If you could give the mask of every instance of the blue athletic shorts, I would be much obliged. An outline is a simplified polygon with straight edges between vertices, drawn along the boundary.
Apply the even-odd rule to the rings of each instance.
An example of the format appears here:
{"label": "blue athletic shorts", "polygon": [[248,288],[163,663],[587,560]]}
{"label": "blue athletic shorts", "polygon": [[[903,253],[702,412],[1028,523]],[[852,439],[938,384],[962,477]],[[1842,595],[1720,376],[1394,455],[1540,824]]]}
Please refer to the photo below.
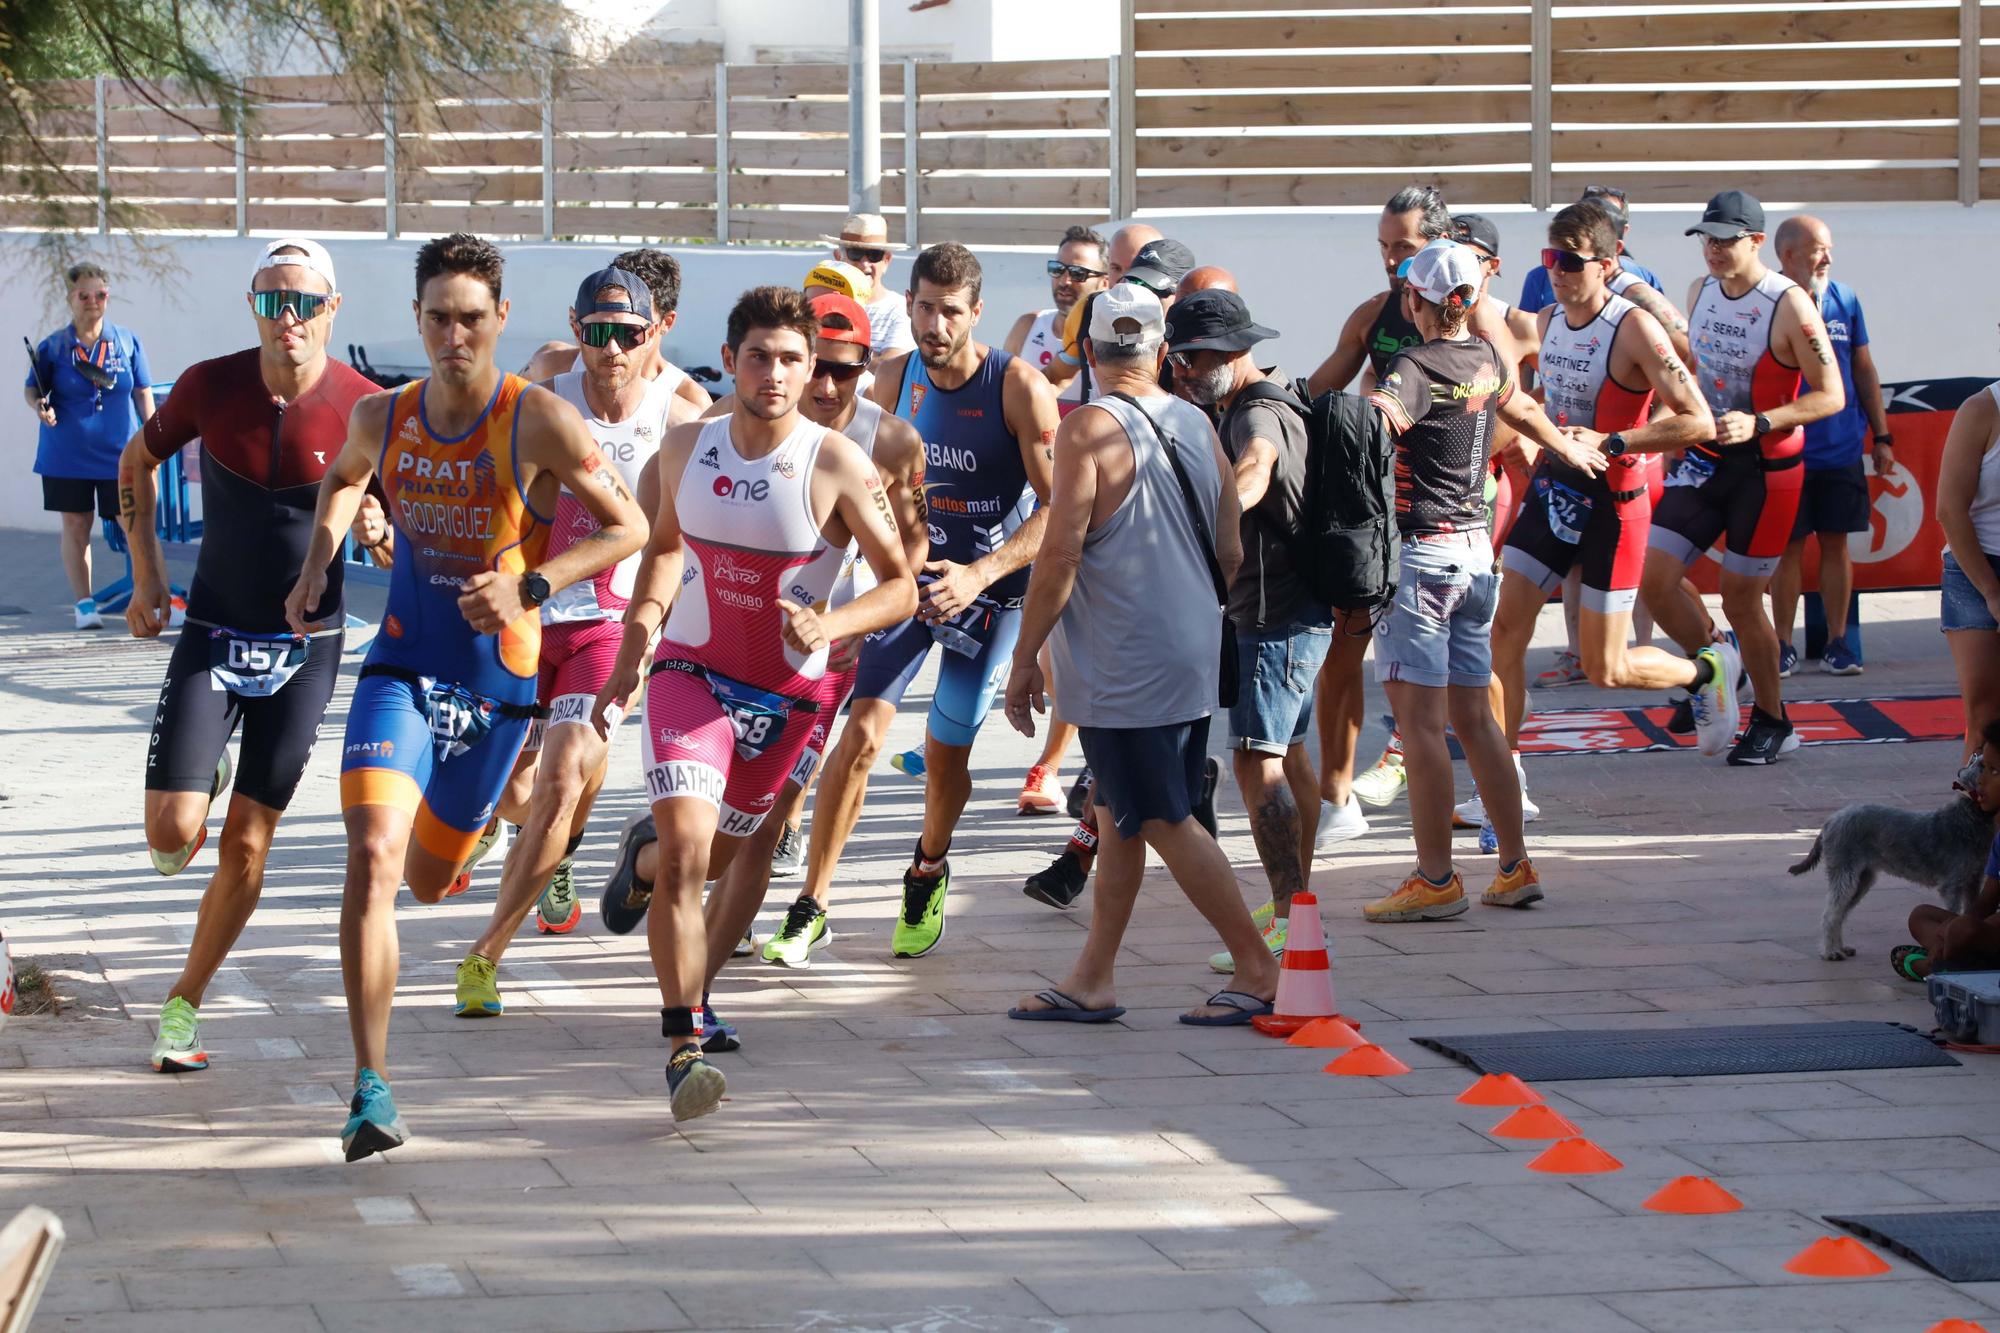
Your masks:
{"label": "blue athletic shorts", "polygon": [[527,717],[493,716],[489,730],[463,752],[441,758],[417,683],[389,676],[371,675],[357,680],[342,746],[341,791],[343,810],[365,804],[397,807],[413,815],[413,836],[420,847],[442,860],[460,864],[492,817],[532,721]]}
{"label": "blue athletic shorts", "polygon": [[[928,718],[929,735],[946,745],[969,749],[1007,676],[1020,629],[1021,612],[1016,608],[995,611],[984,643],[972,657],[947,648],[941,649],[940,671]],[[866,641],[859,661],[852,698],[856,700],[882,699],[897,707],[935,644],[930,625],[914,619]]]}

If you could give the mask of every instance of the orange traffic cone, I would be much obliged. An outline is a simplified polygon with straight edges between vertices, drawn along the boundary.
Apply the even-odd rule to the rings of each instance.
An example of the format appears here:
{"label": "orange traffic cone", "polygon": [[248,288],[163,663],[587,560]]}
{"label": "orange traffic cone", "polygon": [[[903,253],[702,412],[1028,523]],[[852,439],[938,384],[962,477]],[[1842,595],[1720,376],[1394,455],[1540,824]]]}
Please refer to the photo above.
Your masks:
{"label": "orange traffic cone", "polygon": [[1552,1108],[1542,1104],[1523,1106],[1505,1118],[1490,1132],[1495,1136],[1512,1138],[1554,1140],[1580,1136],[1579,1128]]}
{"label": "orange traffic cone", "polygon": [[1741,1201],[1710,1178],[1688,1175],[1676,1178],[1643,1202],[1642,1206],[1648,1210],[1679,1214],[1709,1214],[1739,1211],[1744,1207]]}
{"label": "orange traffic cone", "polygon": [[1367,1040],[1350,1023],[1337,1016],[1313,1019],[1287,1040],[1287,1045],[1323,1049],[1346,1049],[1365,1044]]}
{"label": "orange traffic cone", "polygon": [[1336,1016],[1330,966],[1316,896],[1306,890],[1293,895],[1288,938],[1281,963],[1281,976],[1274,1002],[1274,1013],[1253,1017],[1252,1027],[1268,1036],[1289,1037],[1315,1018]]}
{"label": "orange traffic cone", "polygon": [[1538,1093],[1511,1074],[1486,1074],[1456,1099],[1459,1104],[1505,1107],[1540,1104],[1543,1100]]}
{"label": "orange traffic cone", "polygon": [[1377,1044],[1360,1045],[1337,1058],[1324,1067],[1323,1072],[1338,1075],[1363,1076],[1391,1076],[1408,1072],[1411,1068]]}
{"label": "orange traffic cone", "polygon": [[1987,1333],[1983,1326],[1973,1321],[1955,1318],[1951,1318],[1938,1322],[1927,1329],[1925,1333]]}
{"label": "orange traffic cone", "polygon": [[1622,1169],[1623,1163],[1590,1141],[1580,1137],[1572,1137],[1552,1145],[1528,1164],[1531,1169],[1547,1173],[1568,1174],[1585,1174],[1607,1172]]}
{"label": "orange traffic cone", "polygon": [[1876,1275],[1890,1271],[1891,1266],[1858,1240],[1845,1236],[1837,1237],[1827,1236],[1816,1240],[1784,1265],[1786,1271],[1802,1275],[1822,1277],[1863,1277]]}

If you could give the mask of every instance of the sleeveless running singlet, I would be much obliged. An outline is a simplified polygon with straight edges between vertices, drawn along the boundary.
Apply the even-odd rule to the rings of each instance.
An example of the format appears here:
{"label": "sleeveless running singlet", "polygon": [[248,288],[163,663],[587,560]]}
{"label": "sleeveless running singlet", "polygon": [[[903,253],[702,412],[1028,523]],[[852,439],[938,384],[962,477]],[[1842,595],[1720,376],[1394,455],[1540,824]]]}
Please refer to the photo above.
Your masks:
{"label": "sleeveless running singlet", "polygon": [[825,671],[826,650],[800,656],[783,641],[778,598],[812,606],[824,601],[838,571],[838,561],[818,561],[828,547],[812,509],[811,480],[827,429],[804,419],[782,445],[759,459],[743,459],[730,438],[730,416],[711,419],[699,434],[674,497],[686,551],[682,584],[662,634],[656,658],[687,660],[746,685],[785,696],[806,696]]}
{"label": "sleeveless running singlet", "polygon": [[[968,563],[998,548],[1031,514],[1034,504],[1018,442],[1006,424],[1003,405],[1004,368],[1012,358],[1000,348],[989,348],[972,376],[959,389],[943,390],[933,384],[919,355],[911,353],[906,361],[895,414],[914,424],[923,440],[926,458],[926,495],[930,516],[931,558]],[[1019,607],[1030,571],[1024,567],[997,580],[982,594],[1003,608]]]}
{"label": "sleeveless running singlet", "polygon": [[1030,324],[1020,356],[1035,368],[1045,368],[1054,362],[1062,347],[1062,333],[1058,312],[1052,308],[1037,312]]}
{"label": "sleeveless running singlet", "polygon": [[[1701,389],[1716,417],[1732,410],[1756,415],[1793,401],[1800,395],[1800,369],[1781,364],[1771,346],[1771,331],[1781,299],[1796,284],[1776,270],[1769,271],[1741,297],[1729,298],[1713,275],[1705,279],[1690,314],[1691,334]],[[1753,443],[1768,461],[1798,456],[1803,450],[1803,429],[1794,428],[1764,437]],[[1735,446],[1713,446],[1720,452],[1752,449],[1752,443]]]}
{"label": "sleeveless running singlet", "polygon": [[426,377],[399,390],[388,417],[378,471],[399,543],[382,628],[372,644],[367,661],[423,674],[504,702],[527,703],[533,700],[540,640],[540,615],[529,611],[494,635],[477,634],[456,605],[464,579],[489,569],[515,577],[542,563],[549,536],[549,519],[535,512],[527,501],[516,454],[519,402],[532,385],[517,375],[503,375],[488,404],[465,434],[447,438],[436,435],[425,420]]}
{"label": "sleeveless running singlet", "polygon": [[[1636,429],[1647,422],[1652,398],[1651,387],[1639,392],[1617,383],[1611,372],[1612,349],[1620,323],[1638,307],[1625,298],[1613,294],[1593,319],[1580,328],[1571,328],[1560,304],[1553,311],[1541,345],[1540,364],[1548,415],[1556,426],[1579,426],[1607,434]],[[1593,481],[1566,463],[1550,457],[1549,469],[1567,484],[1582,489],[1625,493],[1644,488],[1648,455],[1628,455],[1613,459],[1600,480]]]}
{"label": "sleeveless running singlet", "polygon": [[1385,297],[1381,310],[1367,335],[1368,358],[1378,384],[1386,371],[1389,363],[1400,351],[1421,345],[1424,340],[1419,330],[1403,316],[1400,287],[1393,286]]}
{"label": "sleeveless running singlet", "polygon": [[[830,609],[847,604],[875,586],[874,575],[860,555],[858,542],[851,540],[844,548],[827,547],[800,573],[800,581],[809,586],[818,586],[825,580],[828,587],[822,609]],[[878,404],[865,397],[857,397],[855,414],[839,432],[858,445],[871,459],[879,426],[884,414]],[[831,580],[825,578],[828,567],[832,570]]]}
{"label": "sleeveless running singlet", "polygon": [[[635,412],[623,421],[609,424],[594,416],[585,396],[582,371],[573,370],[553,379],[548,386],[581,414],[606,461],[619,473],[629,491],[637,495],[640,473],[656,453],[665,433],[676,380],[667,372],[650,382]],[[633,553],[588,580],[569,585],[542,607],[543,624],[614,619],[628,606],[641,553]],[[600,525],[567,489],[559,494],[546,556],[554,557],[597,531]]]}
{"label": "sleeveless running singlet", "polygon": [[1613,295],[1621,296],[1634,285],[1643,285],[1643,279],[1628,270],[1620,269],[1609,278],[1606,285]]}

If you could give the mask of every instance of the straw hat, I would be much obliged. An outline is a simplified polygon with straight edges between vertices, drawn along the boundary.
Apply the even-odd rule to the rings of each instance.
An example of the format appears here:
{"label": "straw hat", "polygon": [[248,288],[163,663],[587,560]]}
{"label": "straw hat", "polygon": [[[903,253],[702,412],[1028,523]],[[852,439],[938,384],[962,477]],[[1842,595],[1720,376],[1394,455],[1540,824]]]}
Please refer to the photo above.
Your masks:
{"label": "straw hat", "polygon": [[889,241],[886,221],[882,216],[871,214],[855,214],[846,219],[838,236],[822,234],[818,239],[832,246],[855,245],[882,249],[894,252],[908,249],[906,245]]}

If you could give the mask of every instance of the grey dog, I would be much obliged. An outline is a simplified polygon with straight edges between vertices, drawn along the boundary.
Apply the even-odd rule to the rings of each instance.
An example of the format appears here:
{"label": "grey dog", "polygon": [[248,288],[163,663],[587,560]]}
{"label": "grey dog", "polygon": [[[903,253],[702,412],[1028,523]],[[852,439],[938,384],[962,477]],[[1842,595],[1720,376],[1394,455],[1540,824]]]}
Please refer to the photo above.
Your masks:
{"label": "grey dog", "polygon": [[1936,890],[1947,909],[1960,915],[1968,909],[1981,882],[1984,863],[1994,837],[1994,822],[1972,799],[1960,796],[1934,811],[1918,812],[1863,802],[1840,809],[1827,820],[1804,860],[1790,867],[1790,874],[1803,875],[1824,859],[1829,886],[1821,923],[1821,957],[1837,961],[1853,956],[1856,950],[1843,944],[1844,919],[1871,888],[1877,875],[1885,872]]}

